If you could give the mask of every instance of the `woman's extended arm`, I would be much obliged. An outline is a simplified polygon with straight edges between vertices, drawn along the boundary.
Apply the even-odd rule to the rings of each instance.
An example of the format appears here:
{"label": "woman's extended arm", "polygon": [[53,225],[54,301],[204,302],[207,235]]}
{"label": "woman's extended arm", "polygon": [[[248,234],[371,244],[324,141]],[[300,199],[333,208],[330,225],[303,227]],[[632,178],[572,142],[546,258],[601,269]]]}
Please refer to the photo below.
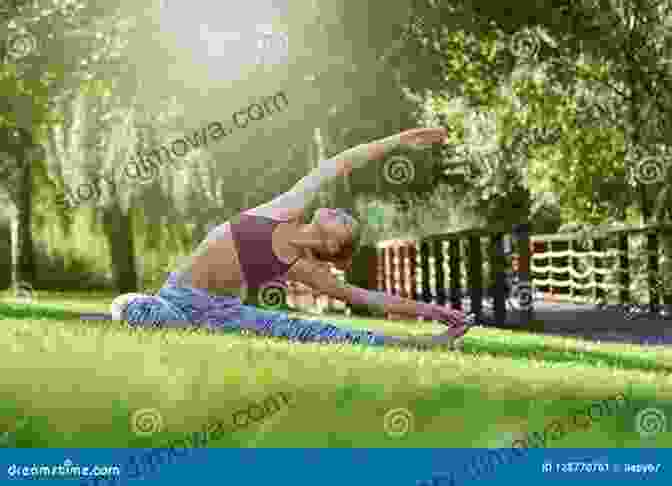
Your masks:
{"label": "woman's extended arm", "polygon": [[279,219],[293,219],[300,216],[324,185],[340,176],[348,175],[355,168],[364,167],[370,160],[380,160],[388,153],[401,145],[422,146],[442,141],[445,137],[446,133],[444,129],[428,129],[412,129],[384,139],[367,144],[360,145],[345,151],[329,159],[321,161],[311,172],[300,180],[288,191],[275,198],[271,201],[250,210],[249,213]]}
{"label": "woman's extended arm", "polygon": [[[349,174],[352,169],[362,167],[373,157],[381,155],[381,151],[376,149],[370,144],[363,144],[341,153],[327,160],[323,160],[307,175],[300,180],[288,191],[268,202],[249,211],[249,213],[279,219],[293,219],[300,216],[305,209],[324,186],[338,177]],[[386,150],[393,148],[394,144],[391,140]]]}
{"label": "woman's extended arm", "polygon": [[422,317],[427,319],[444,321],[451,325],[463,325],[466,317],[462,312],[449,309],[444,307],[403,298],[380,292],[367,290],[344,283],[334,276],[328,269],[314,264],[307,260],[301,259],[290,270],[288,278],[305,284],[320,292],[328,295],[333,298],[357,305],[362,305],[379,312],[404,315],[413,318]]}

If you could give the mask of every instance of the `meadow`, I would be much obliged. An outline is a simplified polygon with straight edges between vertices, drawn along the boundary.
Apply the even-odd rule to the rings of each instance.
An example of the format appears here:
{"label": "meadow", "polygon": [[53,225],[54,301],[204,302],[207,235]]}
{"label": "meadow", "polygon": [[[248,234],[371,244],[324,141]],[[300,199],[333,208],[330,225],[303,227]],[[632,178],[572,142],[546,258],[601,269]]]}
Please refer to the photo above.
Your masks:
{"label": "meadow", "polygon": [[[81,321],[78,313],[105,311],[113,298],[112,294],[43,292],[29,305],[17,303],[8,292],[0,296],[0,350],[2,357],[0,379],[0,428],[8,447],[158,447],[217,421],[230,421],[231,414],[276,393],[288,393],[293,403],[264,420],[208,443],[208,447],[406,447],[510,447],[512,442],[570,415],[572,411],[619,394],[627,394],[632,407],[612,416],[597,418],[589,429],[571,432],[548,447],[672,447],[672,435],[668,432],[645,438],[635,429],[636,411],[649,407],[659,408],[672,420],[672,349],[596,342],[477,327],[466,336],[458,350],[411,351],[338,344],[304,344],[240,334],[214,334],[200,329],[129,329],[124,323]],[[324,316],[333,323],[401,335],[442,331],[440,326],[426,323]],[[131,417],[140,409],[153,409],[161,415],[162,428],[152,434],[138,435],[132,430]]]}

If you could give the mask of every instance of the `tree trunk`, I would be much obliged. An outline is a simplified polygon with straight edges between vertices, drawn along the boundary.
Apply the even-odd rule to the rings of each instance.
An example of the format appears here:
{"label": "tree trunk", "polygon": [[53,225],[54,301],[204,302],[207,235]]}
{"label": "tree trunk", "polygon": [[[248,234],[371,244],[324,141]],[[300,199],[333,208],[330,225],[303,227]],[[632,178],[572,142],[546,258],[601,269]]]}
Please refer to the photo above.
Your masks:
{"label": "tree trunk", "polygon": [[31,230],[32,212],[32,165],[26,162],[25,150],[18,152],[19,171],[15,202],[16,208],[16,216],[12,221],[11,227],[12,237],[12,283],[15,288],[22,282],[30,283],[34,281],[35,275],[34,248]]}
{"label": "tree trunk", "polygon": [[135,264],[135,251],[132,227],[132,218],[130,208],[128,214],[123,213],[118,201],[115,200],[113,204],[103,210],[103,231],[108,242],[111,254],[111,262],[113,277],[117,290],[121,293],[138,292],[138,277]]}

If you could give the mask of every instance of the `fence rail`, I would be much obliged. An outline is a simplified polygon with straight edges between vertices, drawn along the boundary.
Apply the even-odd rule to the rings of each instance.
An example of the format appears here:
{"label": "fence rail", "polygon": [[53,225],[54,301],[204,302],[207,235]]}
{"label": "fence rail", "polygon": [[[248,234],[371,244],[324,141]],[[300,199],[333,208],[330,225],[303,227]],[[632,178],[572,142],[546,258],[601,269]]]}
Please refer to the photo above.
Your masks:
{"label": "fence rail", "polygon": [[[652,313],[658,310],[661,299],[666,306],[672,306],[672,224],[613,229],[590,233],[583,232],[529,236],[526,224],[514,229],[510,233],[478,229],[430,236],[419,240],[389,240],[377,244],[375,282],[378,290],[401,296],[444,305],[450,302],[451,306],[461,309],[464,289],[470,298],[471,311],[482,316],[482,302],[485,290],[489,289],[493,298],[496,322],[504,322],[506,318],[507,279],[518,274],[518,297],[520,313],[517,317],[517,322],[524,323],[533,318],[533,298],[536,290],[543,291],[545,299],[565,295],[572,301],[603,301],[609,291],[619,291],[620,304],[632,303],[633,274],[638,260],[646,260],[642,273],[645,277],[649,303]],[[645,238],[644,248],[633,251],[632,240],[637,237]],[[671,281],[666,293],[661,287],[659,279],[662,274]],[[616,248],[611,248],[610,240],[617,240]],[[590,242],[588,250],[580,247],[586,242]],[[575,263],[584,259],[584,269]],[[618,283],[608,282],[616,274]],[[579,295],[583,291],[590,291],[590,296]],[[585,259],[593,263],[586,268]]]}
{"label": "fence rail", "polygon": [[[506,321],[506,309],[507,287],[505,239],[506,233],[481,230],[469,230],[450,234],[432,235],[421,240],[390,240],[379,243],[377,250],[377,289],[395,295],[445,306],[449,300],[452,308],[462,309],[464,293],[469,297],[470,311],[479,317],[483,316],[483,297],[487,286],[494,301],[495,319],[500,322]],[[526,308],[522,319],[530,316]],[[484,275],[484,266],[487,270],[487,279]],[[523,259],[530,257],[524,254]]]}
{"label": "fence rail", "polygon": [[[670,268],[666,268],[666,264],[672,257],[672,225],[648,225],[634,228],[624,228],[591,233],[572,233],[556,235],[538,235],[531,238],[534,250],[531,269],[534,275],[533,282],[536,288],[548,290],[551,296],[563,295],[574,301],[597,301],[606,300],[609,292],[618,291],[620,304],[631,304],[636,260],[644,260],[647,287],[648,301],[652,312],[656,311],[662,300],[665,305],[672,305],[672,292],[661,285],[660,277],[665,275],[669,278]],[[633,241],[636,237],[643,237],[645,241],[645,249],[633,249]],[[577,270],[577,263],[582,263],[584,270]],[[585,290],[590,291],[590,295],[580,295]],[[608,248],[615,239],[615,248]],[[593,247],[592,249],[580,248],[583,246]],[[617,282],[608,282],[612,278]],[[562,275],[566,278],[555,278]]]}

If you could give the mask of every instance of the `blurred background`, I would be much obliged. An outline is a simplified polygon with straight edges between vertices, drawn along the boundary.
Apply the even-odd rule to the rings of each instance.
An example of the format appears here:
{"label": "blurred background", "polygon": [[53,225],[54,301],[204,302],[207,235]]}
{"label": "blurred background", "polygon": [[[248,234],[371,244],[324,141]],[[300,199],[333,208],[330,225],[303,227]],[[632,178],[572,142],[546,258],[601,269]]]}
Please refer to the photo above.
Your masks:
{"label": "blurred background", "polygon": [[[670,189],[663,179],[646,186],[632,179],[628,164],[654,153],[662,160],[667,146],[661,142],[669,132],[669,12],[652,4],[645,13],[657,28],[625,32],[627,12],[621,8],[584,4],[557,6],[536,2],[514,9],[458,1],[332,2],[324,0],[270,1],[253,0],[232,6],[204,0],[121,1],[17,0],[4,8],[0,35],[3,39],[0,91],[0,289],[28,281],[35,289],[107,289],[122,292],[159,287],[167,275],[197,245],[211,226],[286,191],[324,156],[416,126],[447,126],[452,143],[444,150],[413,154],[414,174],[405,184],[391,184],[379,166],[371,165],[326,188],[316,203],[353,209],[366,223],[365,243],[502,224],[532,221],[536,233],[552,233],[567,226],[606,225],[670,220]],[[228,135],[190,149],[149,180],[121,180],[122,169],[138,151],[150,151],[200,132],[215,121],[232,128],[231,115],[280,92],[287,98],[287,107]],[[637,41],[657,48],[633,50],[644,84],[629,83],[625,76],[632,62],[622,51]],[[89,196],[72,207],[58,203],[60,196],[80,190]],[[596,28],[607,43],[590,42]]]}

